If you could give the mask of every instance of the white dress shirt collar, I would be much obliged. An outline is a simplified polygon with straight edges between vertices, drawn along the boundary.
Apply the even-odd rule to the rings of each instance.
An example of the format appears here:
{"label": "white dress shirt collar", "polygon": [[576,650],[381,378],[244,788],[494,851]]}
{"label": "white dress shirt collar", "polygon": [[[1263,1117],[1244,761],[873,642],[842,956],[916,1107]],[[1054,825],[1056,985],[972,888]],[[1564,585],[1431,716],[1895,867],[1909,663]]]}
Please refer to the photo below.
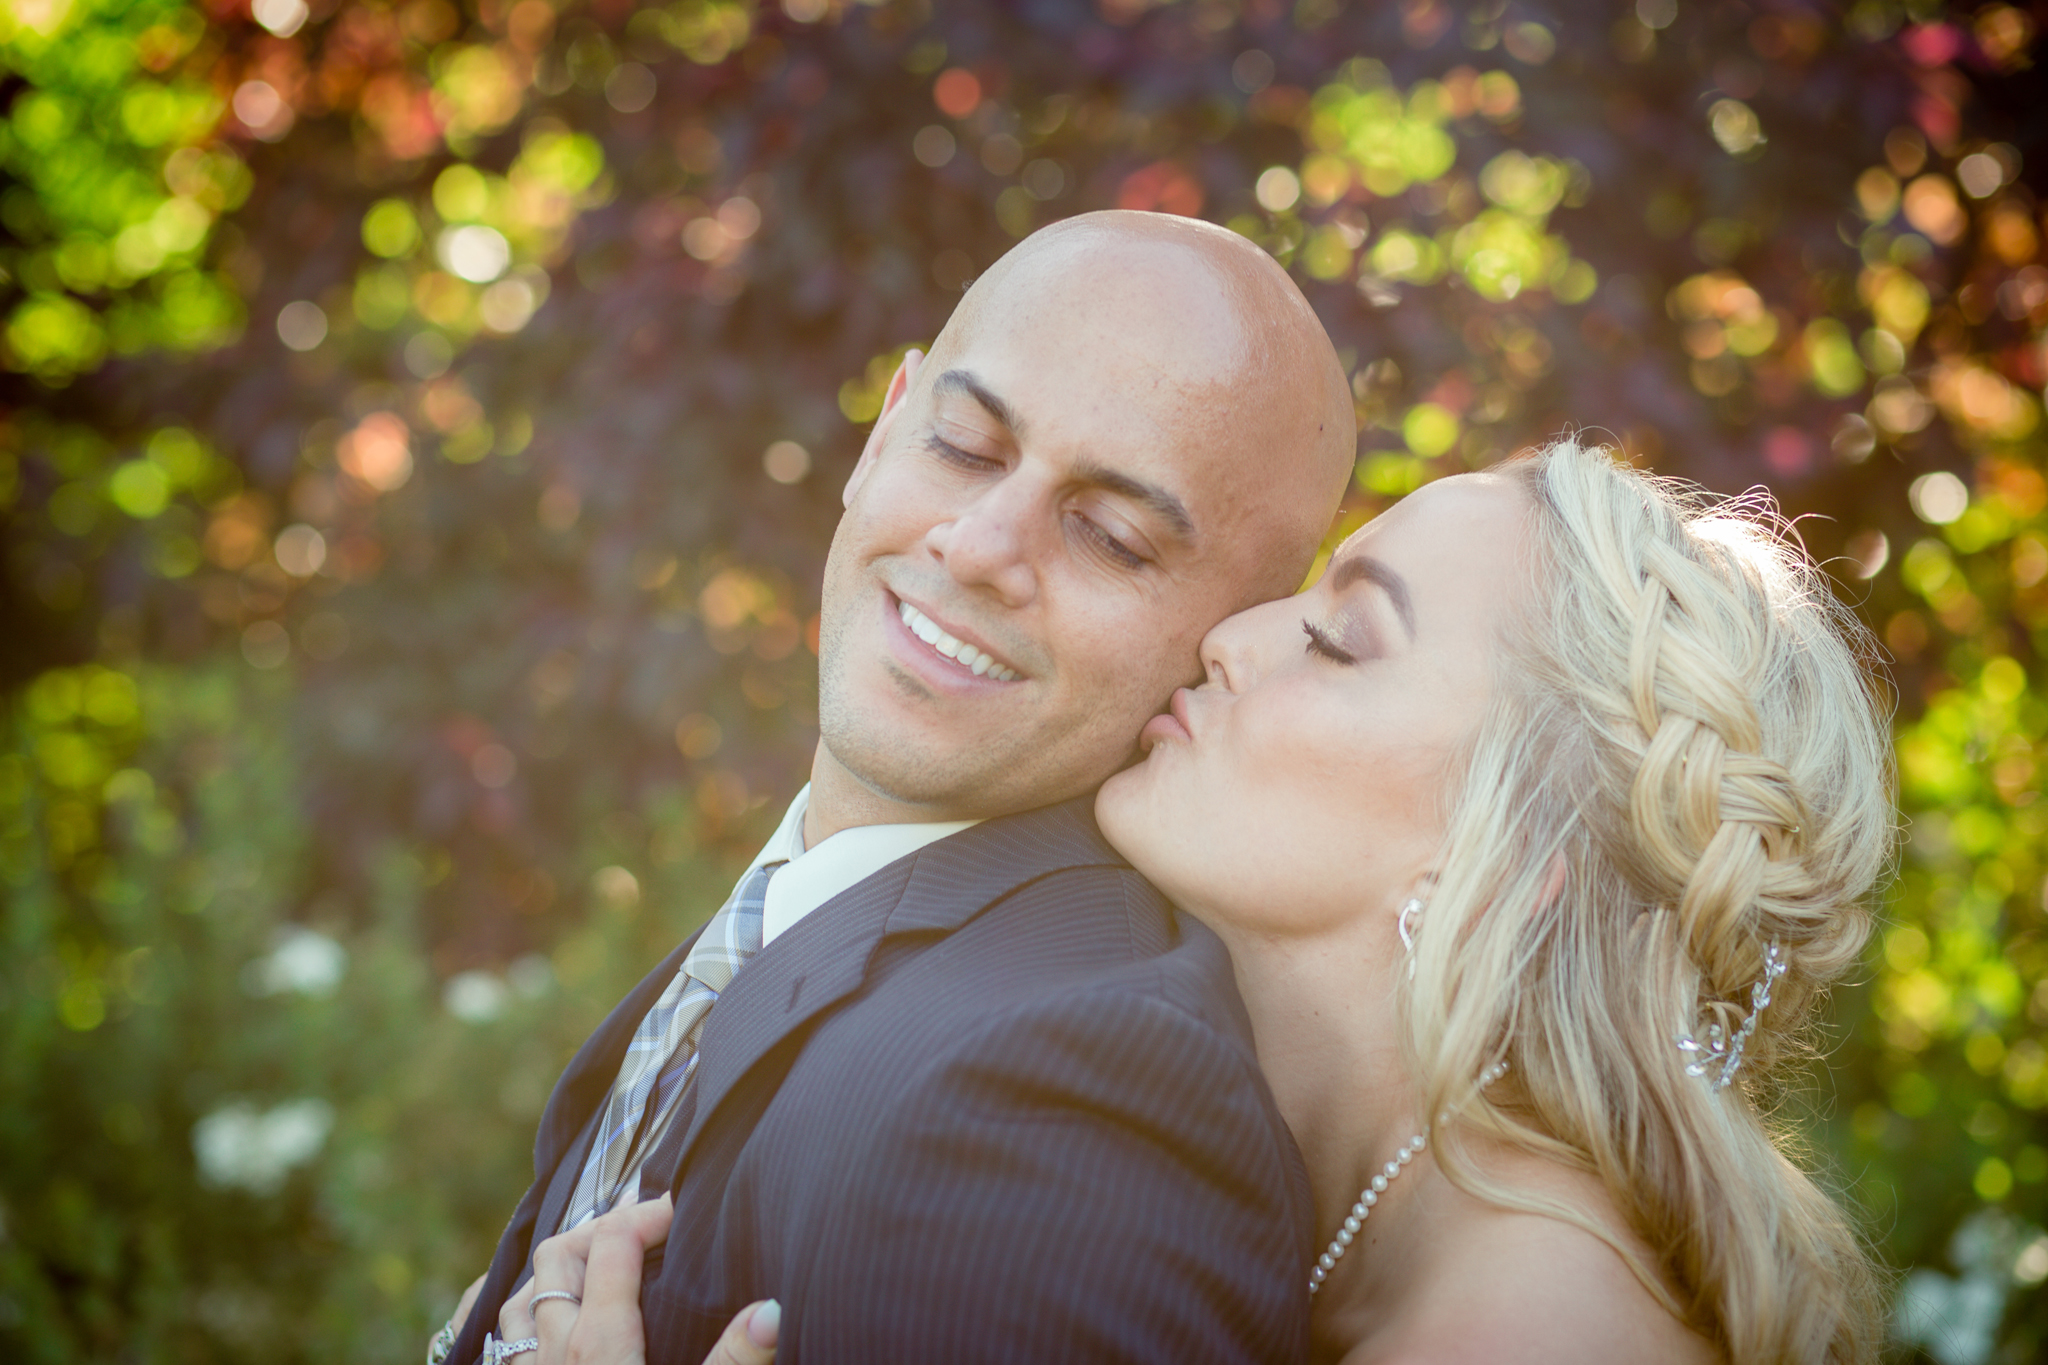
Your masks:
{"label": "white dress shirt collar", "polygon": [[763,909],[762,940],[763,947],[819,906],[898,859],[933,842],[971,827],[978,821],[964,821],[858,826],[845,829],[806,849],[803,834],[810,790],[808,783],[794,799],[774,834],[749,866],[748,871],[767,862],[782,861],[788,863],[769,882]]}

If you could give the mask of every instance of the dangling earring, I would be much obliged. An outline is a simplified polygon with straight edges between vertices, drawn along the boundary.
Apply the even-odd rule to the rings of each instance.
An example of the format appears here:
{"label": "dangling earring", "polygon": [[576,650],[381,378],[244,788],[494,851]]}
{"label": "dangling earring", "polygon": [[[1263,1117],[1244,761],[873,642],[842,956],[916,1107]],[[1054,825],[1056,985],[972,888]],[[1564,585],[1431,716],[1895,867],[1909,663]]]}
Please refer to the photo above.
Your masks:
{"label": "dangling earring", "polygon": [[1414,976],[1414,964],[1413,960],[1414,940],[1409,921],[1411,916],[1425,910],[1424,902],[1419,898],[1411,897],[1401,905],[1397,920],[1397,931],[1406,951],[1408,976],[1412,980]]}

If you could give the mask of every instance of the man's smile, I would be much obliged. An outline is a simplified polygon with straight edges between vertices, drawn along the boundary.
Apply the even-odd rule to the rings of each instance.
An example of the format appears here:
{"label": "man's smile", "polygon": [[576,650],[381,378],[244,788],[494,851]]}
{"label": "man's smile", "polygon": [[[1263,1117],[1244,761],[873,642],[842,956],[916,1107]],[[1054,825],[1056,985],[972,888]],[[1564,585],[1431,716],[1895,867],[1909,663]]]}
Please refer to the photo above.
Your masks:
{"label": "man's smile", "polygon": [[962,641],[942,628],[928,616],[908,602],[899,600],[899,611],[904,624],[922,641],[939,654],[968,669],[976,676],[989,676],[998,681],[1012,681],[1020,676],[1015,670],[1001,663],[990,653]]}
{"label": "man's smile", "polygon": [[965,638],[965,628],[943,624],[925,610],[885,588],[889,616],[896,618],[886,627],[895,640],[900,663],[928,681],[951,690],[962,687],[971,690],[1023,681],[1026,675],[987,647],[981,639]]}

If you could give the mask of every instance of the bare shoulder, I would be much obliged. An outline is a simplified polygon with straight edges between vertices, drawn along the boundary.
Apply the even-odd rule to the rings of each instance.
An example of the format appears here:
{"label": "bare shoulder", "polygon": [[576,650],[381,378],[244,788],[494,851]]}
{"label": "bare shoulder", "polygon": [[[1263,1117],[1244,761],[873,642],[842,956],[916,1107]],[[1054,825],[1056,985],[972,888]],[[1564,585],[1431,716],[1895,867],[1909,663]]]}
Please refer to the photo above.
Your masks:
{"label": "bare shoulder", "polygon": [[[1422,1277],[1397,1320],[1347,1360],[1347,1365],[1497,1365],[1501,1362],[1531,1365],[1634,1365],[1651,1360],[1679,1365],[1716,1365],[1719,1351],[1672,1315],[1638,1279],[1615,1248],[1581,1228],[1548,1217],[1498,1209],[1443,1187],[1441,1212],[1431,1220],[1439,1236],[1428,1257],[1434,1272]],[[1592,1178],[1558,1177],[1550,1193],[1572,1193],[1579,1208],[1606,1207],[1607,1201]]]}

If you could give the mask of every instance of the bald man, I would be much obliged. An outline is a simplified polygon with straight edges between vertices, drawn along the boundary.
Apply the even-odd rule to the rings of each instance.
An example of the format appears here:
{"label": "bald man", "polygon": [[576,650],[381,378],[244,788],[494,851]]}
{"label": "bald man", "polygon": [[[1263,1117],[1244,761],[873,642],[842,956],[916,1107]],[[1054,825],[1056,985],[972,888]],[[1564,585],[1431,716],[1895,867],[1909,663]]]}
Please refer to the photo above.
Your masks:
{"label": "bald man", "polygon": [[1294,590],[1305,574],[1351,471],[1356,439],[1349,387],[1324,331],[1293,283],[1262,250],[1224,229],[1165,215],[1098,212],[1032,235],[975,283],[931,350],[905,357],[847,488],[823,583],[819,745],[809,784],[708,926],[654,970],[583,1047],[556,1087],[536,1141],[536,1171],[450,1355],[465,1365],[484,1354],[486,1327],[517,1348],[575,1312],[536,1244],[635,1197],[674,1196],[674,1225],[642,1284],[650,1363],[698,1365],[736,1309],[759,1298],[780,1301],[782,1362],[1273,1361],[1305,1358],[1313,1215],[1298,1156],[1261,1077],[1226,953],[1104,844],[1089,811],[1092,791],[1136,755],[1136,735],[1178,686],[1198,680],[1197,644],[1223,616]]}

